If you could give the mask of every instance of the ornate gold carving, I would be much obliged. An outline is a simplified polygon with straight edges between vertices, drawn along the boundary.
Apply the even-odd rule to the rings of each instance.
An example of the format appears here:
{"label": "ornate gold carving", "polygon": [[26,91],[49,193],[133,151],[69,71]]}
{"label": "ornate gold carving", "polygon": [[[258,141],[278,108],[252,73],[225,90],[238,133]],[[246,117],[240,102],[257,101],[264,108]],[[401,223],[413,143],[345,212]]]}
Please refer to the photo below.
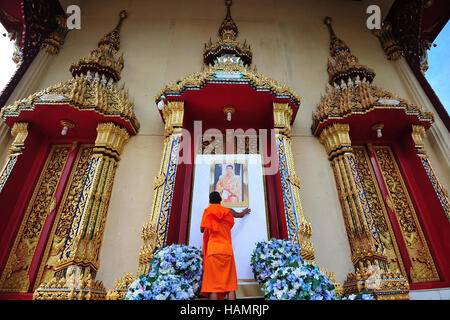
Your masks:
{"label": "ornate gold carving", "polygon": [[89,57],[85,59],[81,59],[77,64],[71,66],[71,70],[73,78],[62,83],[57,84],[39,92],[33,94],[26,98],[15,102],[14,105],[2,108],[0,115],[4,119],[11,117],[18,117],[22,111],[29,111],[34,110],[40,105],[68,106],[81,111],[95,111],[104,116],[117,118],[126,122],[131,126],[130,133],[135,134],[139,129],[140,125],[134,113],[134,104],[128,99],[128,92],[124,92],[124,85],[121,89],[117,87],[117,82],[120,78],[120,73],[124,65],[124,62],[122,57],[115,61],[114,55],[119,49],[119,44],[120,40],[119,33],[122,22],[126,17],[126,12],[121,12],[120,22],[116,28],[99,42],[99,47],[93,51]]}
{"label": "ornate gold carving", "polygon": [[278,129],[284,134],[289,137],[290,137],[291,129],[291,122],[293,113],[292,109],[289,105],[288,103],[273,103],[274,125],[275,128]]}
{"label": "ornate gold carving", "polygon": [[[406,272],[391,223],[381,195],[377,181],[367,153],[364,146],[353,146],[354,155],[357,162],[358,168],[370,206],[374,219],[384,247],[384,253],[388,260],[390,270],[395,273],[400,272],[404,277],[408,276]],[[388,196],[387,204],[389,205],[390,198]]]}
{"label": "ornate gold carving", "polygon": [[[155,187],[150,215],[148,222],[144,224],[142,231],[142,236],[143,243],[140,249],[138,276],[148,273],[149,263],[153,256],[155,250],[164,246],[166,241],[169,218],[177,169],[179,152],[181,139],[181,133],[176,125],[174,129],[168,131],[172,133],[164,139],[164,146],[159,173],[156,179]],[[176,121],[171,121],[170,124],[176,123],[180,124],[182,119],[182,104],[174,104],[168,108],[177,108],[178,116],[175,117]],[[169,119],[173,116],[169,114],[166,119]]]}
{"label": "ornate gold carving", "polygon": [[412,265],[413,272],[410,275],[412,282],[438,281],[439,277],[432,257],[429,250],[414,208],[393,154],[391,148],[387,146],[374,146],[374,152],[386,187],[393,204],[393,208],[402,233]]}
{"label": "ornate gold carving", "polygon": [[342,154],[347,151],[351,151],[351,142],[350,138],[349,133],[350,128],[348,124],[344,123],[336,123],[323,130],[321,134],[319,139],[321,143],[325,146],[326,151],[330,159],[337,155]]}
{"label": "ornate gold carving", "polygon": [[35,289],[42,283],[47,283],[53,278],[55,272],[54,267],[58,264],[67,234],[70,228],[74,213],[76,209],[78,198],[82,188],[84,178],[89,165],[93,150],[93,145],[82,145],[79,150],[70,176],[66,187],[62,202],[57,212],[50,236],[44,253],[43,258],[35,284]]}
{"label": "ornate gold carving", "polygon": [[330,93],[327,87],[327,95],[321,97],[321,101],[313,115],[313,120],[312,131],[315,133],[320,124],[332,119],[344,119],[353,114],[364,114],[376,109],[395,109],[404,110],[405,114],[417,116],[420,121],[434,122],[434,117],[432,113],[424,111],[422,107],[414,105],[392,93],[381,89],[369,83],[362,83],[355,87],[350,87],[343,90],[332,89]]}
{"label": "ornate gold carving", "polygon": [[67,275],[59,279],[55,277],[50,281],[39,286],[39,288],[33,293],[33,300],[105,300],[106,292],[102,282],[94,280],[89,272],[84,274],[83,275],[77,267],[70,267],[67,271]]}
{"label": "ornate gold carving", "polygon": [[29,285],[28,271],[43,227],[47,216],[51,211],[54,195],[70,151],[70,145],[54,145],[51,150],[26,211],[2,275],[0,279],[0,291],[19,292],[27,292]]}
{"label": "ornate gold carving", "polygon": [[364,65],[360,64],[357,57],[352,54],[349,47],[340,39],[335,34],[331,25],[332,20],[330,17],[326,17],[324,23],[328,28],[330,35],[330,54],[334,61],[334,65],[329,59],[328,63],[329,84],[333,87],[343,89],[349,86],[357,85],[360,82],[371,82],[375,76],[374,70]]}
{"label": "ornate gold carving", "polygon": [[85,78],[78,77],[51,87],[33,94],[27,98],[17,101],[13,106],[4,107],[0,113],[3,119],[10,117],[18,117],[22,111],[26,111],[35,110],[38,106],[43,104],[56,106],[61,105],[68,105],[78,110],[83,111],[94,110],[105,116],[118,118],[129,122],[136,132],[139,128],[139,123],[134,113],[134,104],[128,100],[128,93],[117,87],[113,84],[106,86],[101,81],[90,81]]}
{"label": "ornate gold carving", "polygon": [[357,169],[349,134],[349,125],[344,123],[336,123],[323,130],[320,136],[320,141],[324,145],[329,156],[334,175],[340,201],[343,213],[344,223],[350,243],[352,261],[356,270],[366,267],[371,264],[376,264],[385,268],[386,257],[382,252],[382,246],[365,193],[360,178],[359,173]]}
{"label": "ornate gold carving", "polygon": [[203,71],[194,73],[183,79],[176,82],[173,82],[164,87],[155,97],[155,101],[160,101],[162,96],[178,96],[188,88],[197,87],[197,88],[202,87],[209,82],[220,82],[220,80],[214,76],[219,73],[226,73],[240,75],[239,81],[248,83],[254,87],[255,89],[269,91],[278,96],[288,97],[298,105],[300,105],[301,99],[292,89],[285,85],[283,85],[274,80],[270,79],[247,67],[231,62],[226,62],[213,66],[206,66]]}
{"label": "ornate gold carving", "polygon": [[25,141],[28,135],[28,123],[22,122],[16,122],[11,130],[11,133],[14,138],[12,145],[10,147],[7,159],[5,164],[0,174],[0,192],[1,192],[9,177],[13,169],[19,155],[23,153],[24,145]]}
{"label": "ornate gold carving", "polygon": [[121,159],[119,157],[123,150],[124,146],[128,141],[130,137],[127,130],[111,122],[107,122],[98,124],[97,129],[97,137],[95,143],[95,151],[101,151],[114,158],[118,161]]}
{"label": "ornate gold carving", "polygon": [[153,184],[153,188],[156,189],[160,187],[164,184],[166,177],[164,173],[161,174],[154,178]]}
{"label": "ornate gold carving", "polygon": [[218,33],[220,38],[218,42],[212,43],[211,38],[205,46],[203,54],[204,58],[204,63],[207,65],[211,65],[218,61],[217,59],[225,55],[231,55],[235,58],[239,59],[244,65],[251,65],[252,61],[252,53],[250,47],[245,40],[244,44],[238,43],[236,39],[238,35],[238,28],[231,16],[231,10],[232,0],[227,0],[225,1],[227,8],[227,14],[219,29]]}
{"label": "ornate gold carving", "polygon": [[373,70],[363,65],[359,64],[358,59],[351,53],[349,48],[341,39],[337,38],[331,26],[331,18],[327,17],[324,22],[328,26],[330,34],[330,53],[335,63],[328,62],[329,83],[332,87],[331,91],[326,86],[326,96],[322,96],[316,111],[313,115],[312,131],[315,135],[319,135],[320,125],[328,121],[336,121],[341,120],[355,114],[362,115],[377,109],[394,109],[401,110],[408,115],[414,116],[420,121],[432,123],[434,119],[433,113],[424,111],[422,107],[414,105],[392,93],[381,89],[371,84],[376,73]]}
{"label": "ornate gold carving", "polygon": [[142,232],[141,236],[143,241],[143,244],[140,249],[139,260],[139,266],[138,275],[146,274],[149,270],[148,269],[148,265],[152,258],[153,258],[153,254],[156,248],[156,232],[154,227],[149,223],[143,224]]}
{"label": "ornate gold carving", "polygon": [[123,300],[125,297],[127,293],[129,286],[134,282],[136,278],[135,277],[132,273],[127,273],[129,274],[124,274],[124,276],[116,281],[115,285],[113,290],[108,291],[108,292],[106,296],[106,300]]}
{"label": "ornate gold carving", "polygon": [[389,60],[397,61],[400,57],[404,56],[404,51],[397,40],[394,37],[392,33],[392,28],[389,22],[385,21],[380,29],[375,29],[371,32],[379,39],[381,45]]}
{"label": "ornate gold carving", "polygon": [[165,131],[166,137],[173,133],[176,128],[180,128],[183,126],[184,110],[184,101],[170,101],[167,105],[163,110],[163,116],[165,123]]}
{"label": "ornate gold carving", "polygon": [[416,151],[429,178],[437,195],[445,213],[448,219],[450,220],[450,204],[449,195],[447,190],[443,184],[441,184],[435,172],[427,155],[423,141],[423,139],[425,136],[425,127],[418,125],[411,125],[411,136],[414,142]]}
{"label": "ornate gold carving", "polygon": [[80,60],[75,64],[71,65],[70,70],[73,76],[73,77],[85,75],[89,72],[93,75],[97,73],[107,81],[107,82],[111,80],[115,82],[120,81],[120,74],[124,66],[123,54],[116,62],[114,55],[120,50],[120,29],[123,22],[128,16],[127,12],[124,10],[120,12],[120,19],[114,30],[103,37],[98,44],[98,48],[94,49],[88,57]]}
{"label": "ornate gold carving", "polygon": [[46,50],[49,54],[56,55],[58,54],[64,44],[66,36],[68,32],[67,24],[67,20],[65,16],[59,15],[56,18],[57,26],[56,30],[51,33],[47,38],[43,40],[41,47]]}
{"label": "ornate gold carving", "polygon": [[9,151],[9,155],[11,155],[17,153],[21,153],[21,152],[24,148],[24,144],[26,139],[28,135],[28,123],[18,122],[13,125],[13,126],[11,130],[11,133],[14,138],[14,140],[11,146]]}
{"label": "ornate gold carving", "polygon": [[60,271],[72,265],[88,268],[94,273],[99,268],[99,257],[107,215],[108,208],[113,185],[114,178],[120,155],[124,145],[130,137],[126,130],[112,123],[100,123],[97,128],[98,134],[87,173],[84,179],[80,199],[77,204],[72,223],[66,242],[63,248],[60,260],[55,268],[56,271]]}
{"label": "ornate gold carving", "polygon": [[300,180],[296,173],[292,151],[291,140],[289,137],[290,131],[290,125],[292,114],[292,108],[286,103],[284,104],[274,103],[274,126],[277,131],[275,135],[277,146],[282,190],[289,238],[292,242],[300,244],[302,257],[306,260],[314,261],[315,254],[313,245],[311,241],[312,231],[311,223],[306,220],[302,203]]}
{"label": "ornate gold carving", "polygon": [[424,139],[426,132],[424,127],[420,125],[412,125],[411,128],[411,136],[415,144],[415,148],[420,156],[420,154],[425,154],[423,139]]}
{"label": "ornate gold carving", "polygon": [[354,273],[349,274],[344,284],[343,289],[345,295],[362,293],[364,292],[368,292],[373,295],[376,300],[409,300],[409,285],[408,281],[405,277],[401,277],[399,273],[395,274],[390,271],[384,272],[377,266],[371,266],[359,269]]}

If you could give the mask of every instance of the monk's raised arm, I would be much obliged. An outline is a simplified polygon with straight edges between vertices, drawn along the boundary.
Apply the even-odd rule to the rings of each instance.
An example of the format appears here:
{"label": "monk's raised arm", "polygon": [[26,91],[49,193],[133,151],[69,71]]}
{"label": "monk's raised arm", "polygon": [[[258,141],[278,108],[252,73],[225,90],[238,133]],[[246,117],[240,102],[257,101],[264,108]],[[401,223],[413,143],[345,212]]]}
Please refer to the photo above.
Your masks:
{"label": "monk's raised arm", "polygon": [[240,212],[238,212],[230,208],[230,210],[229,208],[231,214],[232,214],[234,218],[241,218],[245,216],[245,215],[250,213],[251,211],[251,209],[247,208]]}

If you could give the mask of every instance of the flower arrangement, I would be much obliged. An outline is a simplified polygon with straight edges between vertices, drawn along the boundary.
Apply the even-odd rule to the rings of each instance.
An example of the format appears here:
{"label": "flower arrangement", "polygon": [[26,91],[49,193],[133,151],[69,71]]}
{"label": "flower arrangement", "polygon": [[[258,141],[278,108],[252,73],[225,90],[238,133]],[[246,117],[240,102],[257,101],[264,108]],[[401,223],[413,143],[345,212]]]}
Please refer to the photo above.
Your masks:
{"label": "flower arrangement", "polygon": [[201,251],[194,247],[179,244],[158,249],[150,263],[150,270],[148,275],[141,276],[132,283],[128,290],[125,300],[187,300],[194,299],[201,289],[202,267],[203,260]]}
{"label": "flower arrangement", "polygon": [[295,267],[280,267],[275,272],[264,284],[262,290],[266,299],[273,300],[333,300],[337,298],[334,289],[333,283],[328,279],[324,273],[320,271],[317,267],[311,264],[305,264]]}
{"label": "flower arrangement", "polygon": [[289,241],[271,238],[273,239],[266,241],[258,242],[255,249],[252,254],[251,261],[251,265],[254,276],[257,281],[262,284],[270,278],[278,268],[302,264],[303,260],[300,254],[300,246]]}
{"label": "flower arrangement", "polygon": [[334,285],[325,274],[316,266],[310,263],[305,263],[300,254],[300,246],[289,241],[278,239],[272,239],[270,240],[257,243],[256,247],[252,254],[251,263],[252,269],[256,280],[261,284],[265,299],[272,300],[373,300],[373,297],[369,294],[352,295],[345,297],[336,296]]}
{"label": "flower arrangement", "polygon": [[188,281],[192,286],[195,293],[199,292],[201,286],[202,272],[202,267],[203,259],[201,250],[195,247],[180,244],[178,245],[173,245],[159,249],[155,253],[150,265],[150,273],[165,275],[177,275]]}

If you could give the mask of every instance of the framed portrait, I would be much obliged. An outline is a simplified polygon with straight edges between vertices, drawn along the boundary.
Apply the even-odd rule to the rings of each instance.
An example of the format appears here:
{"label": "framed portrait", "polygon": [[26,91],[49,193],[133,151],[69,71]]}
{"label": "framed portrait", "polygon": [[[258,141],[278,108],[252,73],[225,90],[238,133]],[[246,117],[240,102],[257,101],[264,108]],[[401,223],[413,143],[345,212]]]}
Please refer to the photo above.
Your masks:
{"label": "framed portrait", "polygon": [[226,207],[247,207],[249,203],[248,194],[248,183],[247,179],[248,175],[247,168],[247,164],[246,160],[221,160],[219,161],[215,161],[211,163],[211,173],[210,192],[216,191],[220,193],[222,198],[222,205]]}

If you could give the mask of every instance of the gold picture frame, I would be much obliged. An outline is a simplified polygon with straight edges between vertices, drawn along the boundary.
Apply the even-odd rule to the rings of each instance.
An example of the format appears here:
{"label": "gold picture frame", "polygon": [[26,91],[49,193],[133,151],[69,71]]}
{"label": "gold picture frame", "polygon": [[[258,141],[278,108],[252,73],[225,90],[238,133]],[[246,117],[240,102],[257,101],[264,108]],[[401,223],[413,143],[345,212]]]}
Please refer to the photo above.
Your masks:
{"label": "gold picture frame", "polygon": [[[240,189],[240,194],[236,195],[230,192],[225,192],[225,194],[232,194],[228,197],[229,201],[223,200],[221,204],[225,207],[249,207],[248,176],[248,171],[247,160],[227,160],[223,160],[216,160],[211,163],[210,178],[210,192],[216,191],[220,192],[220,187],[216,190],[216,188],[225,171],[227,166],[233,166],[233,170],[235,175],[239,181]],[[221,194],[224,199],[223,190]]]}

